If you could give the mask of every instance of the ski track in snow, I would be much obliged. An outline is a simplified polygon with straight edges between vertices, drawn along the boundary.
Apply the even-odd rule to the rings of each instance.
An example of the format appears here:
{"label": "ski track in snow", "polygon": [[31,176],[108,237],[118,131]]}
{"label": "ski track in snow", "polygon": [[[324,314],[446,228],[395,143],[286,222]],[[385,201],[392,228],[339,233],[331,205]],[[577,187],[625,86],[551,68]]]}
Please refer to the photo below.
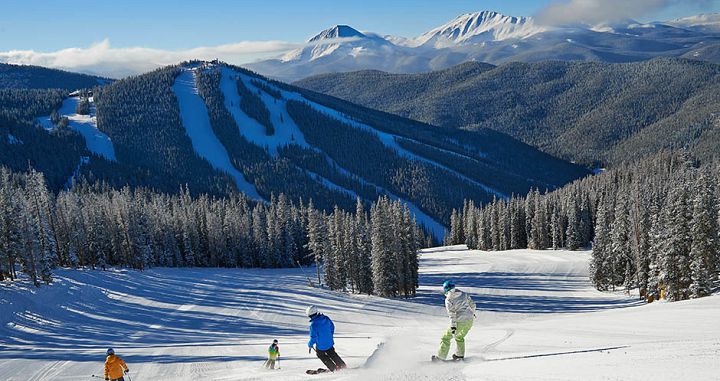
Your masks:
{"label": "ski track in snow", "polygon": [[[720,351],[720,327],[715,323],[720,310],[720,295],[686,302],[642,304],[622,293],[602,293],[594,290],[588,279],[589,252],[518,250],[492,253],[467,250],[462,246],[422,250],[420,260],[420,285],[417,298],[405,300],[352,295],[309,287],[307,277],[314,276],[314,269],[239,269],[157,268],[144,271],[120,270],[57,270],[55,284],[37,289],[24,283],[0,284],[0,376],[3,381],[56,381],[89,379],[92,374],[101,374],[105,348],[112,346],[128,363],[133,381],[246,380],[266,379],[306,380],[305,370],[321,367],[320,361],[307,353],[307,320],[302,313],[307,304],[316,304],[336,322],[336,348],[353,369],[319,377],[335,380],[581,380],[631,379],[640,380],[715,379]],[[430,364],[429,358],[437,349],[439,338],[449,325],[439,287],[445,279],[453,279],[460,288],[470,293],[478,305],[478,318],[467,339],[466,363]],[[273,338],[280,339],[282,369],[272,372],[260,369]],[[361,368],[380,342],[386,343],[369,368]]]}
{"label": "ski track in snow", "polygon": [[176,78],[173,89],[178,100],[182,122],[196,152],[210,163],[213,167],[230,175],[235,180],[237,187],[249,197],[256,200],[262,200],[254,185],[248,182],[242,173],[233,166],[226,149],[216,136],[212,128],[205,103],[199,94],[195,82],[195,72],[191,69],[183,69],[180,75]]}
{"label": "ski track in snow", "polygon": [[[77,106],[80,102],[80,96],[74,95],[65,99],[57,112],[60,117],[67,117],[69,121],[69,127],[82,135],[86,143],[88,150],[111,161],[116,161],[114,146],[110,138],[104,133],[98,129],[97,124],[95,104],[92,97],[89,97],[90,105],[90,115],[81,115],[76,113]],[[49,115],[36,119],[39,124],[47,130],[52,130],[56,128],[52,123]]]}

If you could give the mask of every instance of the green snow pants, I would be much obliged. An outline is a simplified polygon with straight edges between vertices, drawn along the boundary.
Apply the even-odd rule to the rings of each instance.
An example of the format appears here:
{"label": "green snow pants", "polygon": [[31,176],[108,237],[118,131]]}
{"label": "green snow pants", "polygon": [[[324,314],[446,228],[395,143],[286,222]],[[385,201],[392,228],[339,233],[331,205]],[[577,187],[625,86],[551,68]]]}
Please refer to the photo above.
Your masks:
{"label": "green snow pants", "polygon": [[[462,357],[465,355],[465,337],[473,326],[473,320],[468,321],[458,321],[454,337],[456,344],[456,355]],[[438,353],[438,357],[442,359],[446,359],[451,345],[451,340],[453,337],[452,328],[448,328],[441,340],[441,344]]]}

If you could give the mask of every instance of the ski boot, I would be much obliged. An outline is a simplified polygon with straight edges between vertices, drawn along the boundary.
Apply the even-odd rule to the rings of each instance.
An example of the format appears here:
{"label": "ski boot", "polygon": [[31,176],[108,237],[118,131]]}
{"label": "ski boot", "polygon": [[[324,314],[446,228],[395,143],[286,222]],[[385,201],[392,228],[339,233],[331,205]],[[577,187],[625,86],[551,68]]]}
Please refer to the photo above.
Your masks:
{"label": "ski boot", "polygon": [[464,361],[464,356],[458,356],[454,354],[452,356],[453,361],[459,362],[460,361]]}

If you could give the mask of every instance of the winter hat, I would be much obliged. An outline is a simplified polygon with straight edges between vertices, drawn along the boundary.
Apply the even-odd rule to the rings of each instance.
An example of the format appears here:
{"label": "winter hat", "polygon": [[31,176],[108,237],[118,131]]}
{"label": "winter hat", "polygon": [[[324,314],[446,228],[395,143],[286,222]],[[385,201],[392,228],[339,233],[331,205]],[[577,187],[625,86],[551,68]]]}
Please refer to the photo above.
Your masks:
{"label": "winter hat", "polygon": [[114,355],[115,353],[113,348],[108,348],[106,352],[107,355]]}
{"label": "winter hat", "polygon": [[317,307],[313,305],[310,306],[306,308],[306,316],[310,317],[319,313],[319,311]]}
{"label": "winter hat", "polygon": [[443,289],[444,293],[446,293],[452,289],[456,288],[454,282],[448,280],[443,283]]}

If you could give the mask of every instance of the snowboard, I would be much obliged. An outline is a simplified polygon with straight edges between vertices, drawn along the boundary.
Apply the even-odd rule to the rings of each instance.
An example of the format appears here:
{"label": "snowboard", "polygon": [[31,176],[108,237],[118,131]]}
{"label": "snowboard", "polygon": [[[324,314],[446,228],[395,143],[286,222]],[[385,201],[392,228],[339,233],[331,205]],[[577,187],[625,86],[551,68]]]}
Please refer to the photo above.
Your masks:
{"label": "snowboard", "polygon": [[431,358],[431,362],[436,363],[460,363],[465,361],[464,358],[458,359],[442,359],[434,355]]}
{"label": "snowboard", "polygon": [[306,371],[306,374],[313,375],[325,373],[330,372],[330,370],[321,368],[317,368],[319,369],[310,369]]}

